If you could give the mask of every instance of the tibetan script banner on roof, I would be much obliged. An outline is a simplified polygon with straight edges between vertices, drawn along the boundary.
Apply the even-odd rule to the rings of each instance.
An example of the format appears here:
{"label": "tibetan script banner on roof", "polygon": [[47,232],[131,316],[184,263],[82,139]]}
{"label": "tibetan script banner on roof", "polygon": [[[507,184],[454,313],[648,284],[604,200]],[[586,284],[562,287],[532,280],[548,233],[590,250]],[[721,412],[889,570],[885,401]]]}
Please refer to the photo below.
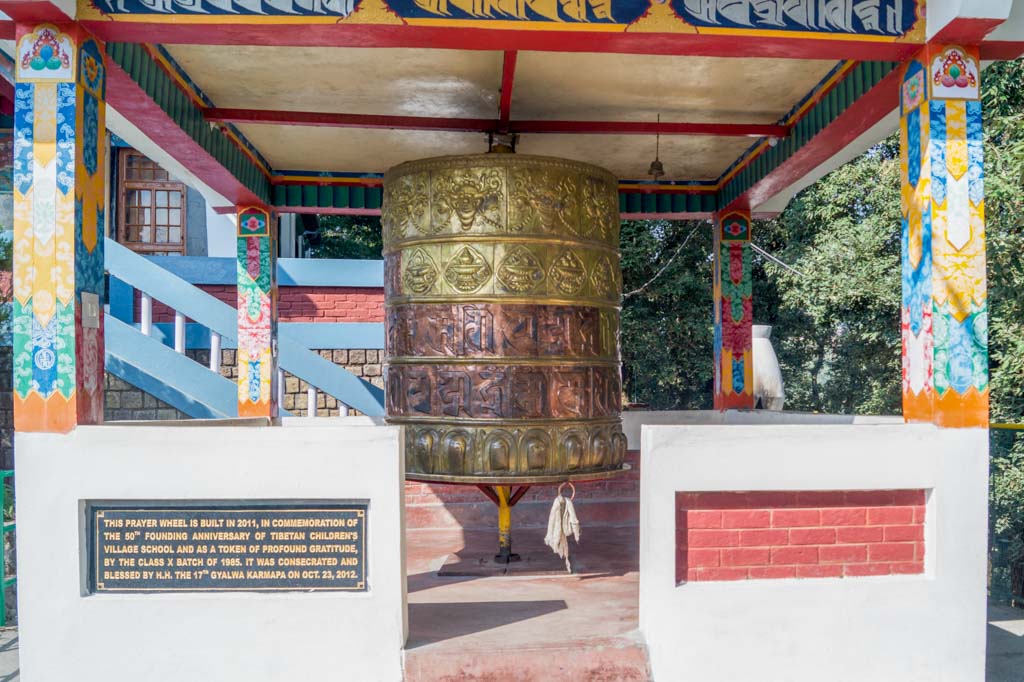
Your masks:
{"label": "tibetan script banner on roof", "polygon": [[814,34],[842,35],[867,39],[912,41],[923,25],[924,0],[466,0],[464,0],[79,0],[79,18],[130,19],[144,16],[154,19],[181,20],[250,23],[296,22],[305,18],[311,23],[343,21],[354,24],[398,23],[458,27],[515,28],[519,23],[552,30],[565,30],[587,24],[598,30],[636,30],[671,33],[746,34],[762,35],[801,34],[810,37]]}

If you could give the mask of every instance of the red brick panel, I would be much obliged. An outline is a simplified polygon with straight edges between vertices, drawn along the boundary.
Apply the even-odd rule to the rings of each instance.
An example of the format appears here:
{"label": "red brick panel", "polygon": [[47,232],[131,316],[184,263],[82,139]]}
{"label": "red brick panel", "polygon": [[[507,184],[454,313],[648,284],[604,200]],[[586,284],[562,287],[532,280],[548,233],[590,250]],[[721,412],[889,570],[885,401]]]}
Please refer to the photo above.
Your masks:
{"label": "red brick panel", "polygon": [[678,582],[760,579],[844,577],[924,573],[924,532],[926,491],[922,490],[889,490],[877,491],[724,492],[676,493],[677,518],[676,577]]}
{"label": "red brick panel", "polygon": [[[279,287],[279,319],[283,322],[384,322],[384,297],[382,288],[332,287]],[[199,285],[200,288],[232,307],[236,307],[236,287],[224,285]],[[174,310],[158,301],[153,301],[153,322],[174,322]],[[135,319],[140,320],[141,294],[136,290],[134,306]]]}

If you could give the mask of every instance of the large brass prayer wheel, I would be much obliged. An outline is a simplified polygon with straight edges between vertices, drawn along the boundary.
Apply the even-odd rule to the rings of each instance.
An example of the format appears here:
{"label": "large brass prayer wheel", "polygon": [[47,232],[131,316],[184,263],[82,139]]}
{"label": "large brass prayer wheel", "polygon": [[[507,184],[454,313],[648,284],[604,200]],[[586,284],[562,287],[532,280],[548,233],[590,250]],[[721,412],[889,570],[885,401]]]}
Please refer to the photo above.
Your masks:
{"label": "large brass prayer wheel", "polygon": [[406,473],[410,479],[464,483],[539,483],[608,475],[622,468],[627,443],[621,428],[619,212],[616,178],[600,167],[554,158],[496,153],[420,160],[399,165],[385,173],[383,212],[386,312],[386,410],[388,423],[406,425]]}

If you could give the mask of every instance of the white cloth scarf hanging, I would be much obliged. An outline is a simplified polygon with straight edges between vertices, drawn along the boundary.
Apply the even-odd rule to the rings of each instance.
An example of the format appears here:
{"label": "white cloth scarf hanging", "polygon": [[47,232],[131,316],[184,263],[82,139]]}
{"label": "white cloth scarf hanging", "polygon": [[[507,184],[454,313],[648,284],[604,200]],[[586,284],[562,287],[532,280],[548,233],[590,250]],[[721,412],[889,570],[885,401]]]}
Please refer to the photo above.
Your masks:
{"label": "white cloth scarf hanging", "polygon": [[564,497],[559,493],[555,499],[549,517],[545,543],[561,558],[565,560],[567,572],[572,572],[569,554],[569,537],[574,536],[578,545],[580,538],[580,526],[572,500]]}

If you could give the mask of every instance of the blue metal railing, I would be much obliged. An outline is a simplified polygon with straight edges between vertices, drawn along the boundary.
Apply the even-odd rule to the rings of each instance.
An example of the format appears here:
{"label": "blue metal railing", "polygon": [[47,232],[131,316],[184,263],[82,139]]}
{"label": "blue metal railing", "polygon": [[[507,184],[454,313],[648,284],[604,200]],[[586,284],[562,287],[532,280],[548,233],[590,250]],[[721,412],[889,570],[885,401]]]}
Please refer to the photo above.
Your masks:
{"label": "blue metal railing", "polygon": [[[217,334],[227,348],[237,343],[237,311],[233,308],[166,269],[107,238],[105,245],[106,268],[112,277],[112,286],[136,288]],[[279,363],[282,369],[349,406],[371,416],[383,416],[383,390],[326,360],[311,350],[302,337],[302,328],[292,329],[287,325],[280,325],[279,330]],[[110,339],[117,343],[116,334],[122,333],[115,320],[111,327],[116,330]]]}

